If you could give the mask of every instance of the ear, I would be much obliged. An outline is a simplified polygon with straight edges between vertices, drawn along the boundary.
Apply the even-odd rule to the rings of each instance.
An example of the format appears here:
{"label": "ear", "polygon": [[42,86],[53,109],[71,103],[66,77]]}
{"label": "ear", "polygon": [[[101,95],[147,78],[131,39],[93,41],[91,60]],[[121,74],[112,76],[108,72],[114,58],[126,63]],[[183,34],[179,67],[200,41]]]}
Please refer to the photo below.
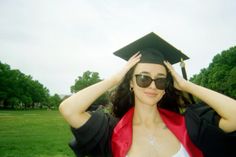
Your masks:
{"label": "ear", "polygon": [[130,83],[130,87],[133,88],[134,86],[133,80],[131,78]]}
{"label": "ear", "polygon": [[164,89],[163,93],[163,97],[165,95],[166,91]]}

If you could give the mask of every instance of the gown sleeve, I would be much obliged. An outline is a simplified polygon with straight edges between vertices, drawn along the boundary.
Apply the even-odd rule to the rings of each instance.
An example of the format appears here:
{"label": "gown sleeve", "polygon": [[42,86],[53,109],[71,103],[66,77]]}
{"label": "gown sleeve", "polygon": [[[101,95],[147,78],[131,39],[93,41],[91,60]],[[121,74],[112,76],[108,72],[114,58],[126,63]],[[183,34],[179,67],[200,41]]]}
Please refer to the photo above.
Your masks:
{"label": "gown sleeve", "polygon": [[108,114],[107,114],[102,111],[91,112],[91,116],[89,119],[84,125],[79,128],[75,128],[71,127],[71,130],[74,136],[74,138],[69,144],[70,147],[74,152],[77,157],[82,157],[87,156],[98,157],[102,156],[103,157],[107,157],[111,156],[111,143],[110,145],[112,132],[116,123],[117,123],[117,120]]}
{"label": "gown sleeve", "polygon": [[203,103],[198,103],[200,104],[194,104],[189,107],[188,108],[185,113],[185,117],[186,127],[191,140],[197,146],[201,149],[204,155],[204,157],[221,157],[225,156],[230,157],[236,157],[236,131],[229,133],[224,132],[223,130],[219,128],[219,121],[221,117],[211,108]]}

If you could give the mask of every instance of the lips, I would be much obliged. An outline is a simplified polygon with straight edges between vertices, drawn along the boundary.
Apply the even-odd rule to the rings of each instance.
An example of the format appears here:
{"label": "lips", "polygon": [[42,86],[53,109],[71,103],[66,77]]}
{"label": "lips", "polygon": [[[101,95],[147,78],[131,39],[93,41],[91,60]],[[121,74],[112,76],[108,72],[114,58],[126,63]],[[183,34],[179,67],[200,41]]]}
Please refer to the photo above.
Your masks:
{"label": "lips", "polygon": [[155,97],[157,94],[153,92],[144,92],[144,94],[151,97]]}

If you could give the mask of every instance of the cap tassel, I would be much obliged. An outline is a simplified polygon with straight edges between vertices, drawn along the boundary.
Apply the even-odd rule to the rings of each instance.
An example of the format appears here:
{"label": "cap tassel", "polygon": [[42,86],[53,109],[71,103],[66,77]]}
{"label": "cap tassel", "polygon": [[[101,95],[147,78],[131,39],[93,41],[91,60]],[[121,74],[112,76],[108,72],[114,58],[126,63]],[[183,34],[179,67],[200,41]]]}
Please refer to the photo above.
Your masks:
{"label": "cap tassel", "polygon": [[187,76],[186,72],[185,65],[183,58],[181,58],[180,64],[183,77],[183,78],[187,80]]}
{"label": "cap tassel", "polygon": [[[180,64],[183,77],[185,80],[189,80],[187,78],[186,68],[185,70],[185,64],[183,58],[181,58]],[[189,97],[193,104],[194,102],[195,104],[195,101],[193,97],[193,94],[192,96],[189,92],[188,95]]]}

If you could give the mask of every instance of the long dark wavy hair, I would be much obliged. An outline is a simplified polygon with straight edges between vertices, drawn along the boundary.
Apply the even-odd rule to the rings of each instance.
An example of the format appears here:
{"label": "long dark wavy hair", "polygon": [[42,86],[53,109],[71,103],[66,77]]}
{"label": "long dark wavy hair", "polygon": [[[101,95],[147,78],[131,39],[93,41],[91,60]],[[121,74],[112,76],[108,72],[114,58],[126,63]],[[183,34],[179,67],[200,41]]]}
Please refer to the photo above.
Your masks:
{"label": "long dark wavy hair", "polygon": [[[134,94],[130,89],[130,82],[133,76],[134,70],[137,65],[136,65],[128,71],[124,78],[117,88],[113,91],[111,95],[112,111],[115,117],[120,118],[132,107],[134,106]],[[159,102],[157,103],[157,107],[163,108],[166,109],[173,111],[177,113],[182,113],[182,109],[186,108],[189,104],[193,103],[188,97],[187,93],[184,93],[174,88],[173,82],[173,78],[169,72],[167,72],[167,79],[168,81],[167,86],[165,90],[165,94]],[[166,71],[168,71],[166,65],[162,65],[165,67]]]}

